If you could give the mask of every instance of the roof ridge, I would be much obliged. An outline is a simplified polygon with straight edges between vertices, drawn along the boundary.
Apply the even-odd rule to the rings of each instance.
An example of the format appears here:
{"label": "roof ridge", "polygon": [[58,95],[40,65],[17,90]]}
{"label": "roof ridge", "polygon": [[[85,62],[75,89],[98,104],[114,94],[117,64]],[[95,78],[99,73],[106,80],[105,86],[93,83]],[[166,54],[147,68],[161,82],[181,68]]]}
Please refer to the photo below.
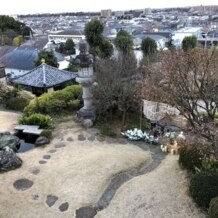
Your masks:
{"label": "roof ridge", "polygon": [[43,85],[46,86],[46,82],[45,69],[45,64],[42,64],[43,78]]}

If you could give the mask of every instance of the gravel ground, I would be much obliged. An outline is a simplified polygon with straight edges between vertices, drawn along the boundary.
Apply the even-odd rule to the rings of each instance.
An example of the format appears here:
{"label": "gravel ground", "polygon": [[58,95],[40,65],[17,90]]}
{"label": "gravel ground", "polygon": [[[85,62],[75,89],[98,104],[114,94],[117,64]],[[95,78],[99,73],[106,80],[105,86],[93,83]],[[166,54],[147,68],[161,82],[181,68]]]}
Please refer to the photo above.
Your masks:
{"label": "gravel ground", "polygon": [[185,171],[181,170],[178,164],[178,156],[168,155],[156,169],[147,174],[134,178],[126,183],[119,189],[109,205],[105,210],[101,211],[97,214],[96,218],[134,218],[132,217],[141,218],[204,218],[207,216],[198,209],[188,194],[188,179]]}
{"label": "gravel ground", "polygon": [[9,131],[13,131],[13,128],[16,124],[17,126],[17,121],[21,116],[21,114],[19,113],[4,111],[0,109],[0,132]]}
{"label": "gravel ground", "polygon": [[[57,218],[62,217],[66,218],[71,217],[75,217],[75,210],[81,207],[95,205],[110,182],[112,177],[120,172],[129,170],[133,168],[137,168],[150,160],[150,152],[144,151],[135,145],[119,143],[113,140],[109,140],[102,138],[94,137],[95,131],[88,132],[81,128],[75,122],[71,121],[60,124],[56,129],[53,141],[45,147],[40,147],[19,155],[23,159],[23,164],[21,168],[0,175],[0,217],[5,218],[43,218],[48,217]],[[143,175],[135,177],[125,183],[117,190],[108,207],[98,212],[95,217],[102,218],[206,218],[205,214],[198,209],[188,194],[188,179],[185,171],[181,170],[178,164],[178,156],[169,155],[153,170]],[[0,111],[0,131],[12,130],[20,115],[15,113],[4,111]],[[15,189],[17,183],[20,185],[20,190]]]}
{"label": "gravel ground", "polygon": [[[72,121],[59,124],[54,133],[54,138],[50,144],[43,147],[39,147],[18,155],[23,160],[23,164],[21,168],[6,173],[0,174],[0,218],[43,218],[48,217],[57,218],[62,217],[66,218],[71,217],[75,217],[75,212],[78,208],[96,203],[110,182],[110,178],[119,173],[133,168],[137,168],[150,160],[150,155],[148,151],[144,151],[139,147],[129,144],[123,144],[116,142],[111,144],[102,138],[100,140],[89,141],[88,139],[92,133],[89,133],[83,129],[78,127],[79,125]],[[17,122],[15,118],[13,122]]]}

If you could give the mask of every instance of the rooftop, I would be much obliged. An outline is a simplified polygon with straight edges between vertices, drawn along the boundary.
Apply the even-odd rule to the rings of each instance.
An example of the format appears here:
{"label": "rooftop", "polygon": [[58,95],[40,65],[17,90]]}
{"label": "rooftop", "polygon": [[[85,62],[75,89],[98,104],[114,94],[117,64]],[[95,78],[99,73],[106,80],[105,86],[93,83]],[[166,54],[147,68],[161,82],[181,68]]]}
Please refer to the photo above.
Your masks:
{"label": "rooftop", "polygon": [[77,73],[67,71],[63,70],[60,70],[54,67],[50,66],[46,64],[41,64],[41,65],[35,68],[29,72],[13,80],[13,82],[18,84],[30,86],[35,87],[41,87],[39,88],[48,87],[46,88],[52,87],[58,84],[75,79],[77,75]]}
{"label": "rooftop", "polygon": [[16,49],[6,54],[0,58],[0,63],[4,64],[7,68],[10,68],[24,70],[32,70],[35,66],[34,61],[36,61],[38,57],[38,50],[32,49]]}

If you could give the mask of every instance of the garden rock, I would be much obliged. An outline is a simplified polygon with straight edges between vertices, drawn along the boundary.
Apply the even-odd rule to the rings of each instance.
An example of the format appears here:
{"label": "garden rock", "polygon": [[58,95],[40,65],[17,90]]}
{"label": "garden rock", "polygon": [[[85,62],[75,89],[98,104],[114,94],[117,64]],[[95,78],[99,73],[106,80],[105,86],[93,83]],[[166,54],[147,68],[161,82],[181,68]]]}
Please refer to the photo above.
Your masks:
{"label": "garden rock", "polygon": [[9,132],[4,132],[6,133],[1,133],[0,142],[0,150],[2,150],[6,147],[8,147],[12,149],[16,152],[17,151],[17,147],[19,147],[20,143],[20,139],[16,136],[9,134],[7,133]]}
{"label": "garden rock", "polygon": [[59,210],[62,212],[67,211],[69,206],[68,202],[64,202],[66,203],[62,203],[59,207]]}
{"label": "garden rock", "polygon": [[0,152],[0,172],[2,172],[17,168],[21,166],[22,164],[22,160],[18,157],[16,155],[14,151],[8,147],[5,147],[5,149],[1,151]]}
{"label": "garden rock", "polygon": [[33,181],[30,180],[25,178],[20,179],[16,180],[13,184],[14,188],[19,191],[24,191],[32,187],[33,183],[34,185]]}
{"label": "garden rock", "polygon": [[47,137],[43,136],[39,136],[36,141],[35,144],[37,146],[39,146],[44,145],[49,143],[50,141]]}
{"label": "garden rock", "polygon": [[58,197],[53,195],[48,195],[46,200],[46,204],[50,207],[51,207],[55,204],[58,199]]}
{"label": "garden rock", "polygon": [[93,218],[97,213],[95,209],[91,207],[83,207],[76,210],[76,218]]}
{"label": "garden rock", "polygon": [[11,135],[10,132],[6,131],[5,132],[1,132],[0,135],[1,138],[3,135]]}
{"label": "garden rock", "polygon": [[93,121],[90,119],[85,119],[83,122],[83,126],[87,128],[89,128],[93,126]]}

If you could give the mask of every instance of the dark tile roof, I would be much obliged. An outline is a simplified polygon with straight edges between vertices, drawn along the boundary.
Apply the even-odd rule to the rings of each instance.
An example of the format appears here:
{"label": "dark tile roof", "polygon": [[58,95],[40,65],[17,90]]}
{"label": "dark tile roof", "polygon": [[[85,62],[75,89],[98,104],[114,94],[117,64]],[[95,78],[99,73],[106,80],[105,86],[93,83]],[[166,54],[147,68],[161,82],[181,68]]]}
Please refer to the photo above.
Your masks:
{"label": "dark tile roof", "polygon": [[24,43],[22,44],[20,48],[24,48],[23,49],[27,48],[27,49],[29,48],[41,50],[44,48],[48,41],[48,37],[47,35],[45,36],[35,36],[32,40],[28,40]]}
{"label": "dark tile roof", "polygon": [[12,51],[17,47],[13,46],[3,45],[5,46],[0,46],[0,57],[1,57],[8,53]]}
{"label": "dark tile roof", "polygon": [[8,53],[0,58],[0,63],[4,64],[7,67],[5,68],[10,68],[24,70],[32,70],[35,66],[34,61],[37,60],[38,56],[38,50],[32,49],[16,49]]}
{"label": "dark tile roof", "polygon": [[13,80],[13,82],[18,84],[30,86],[35,87],[52,87],[58,84],[75,79],[77,75],[77,73],[61,70],[60,70],[57,68],[50,66],[46,64],[41,64],[41,65],[32,70],[24,75],[21,76]]}

